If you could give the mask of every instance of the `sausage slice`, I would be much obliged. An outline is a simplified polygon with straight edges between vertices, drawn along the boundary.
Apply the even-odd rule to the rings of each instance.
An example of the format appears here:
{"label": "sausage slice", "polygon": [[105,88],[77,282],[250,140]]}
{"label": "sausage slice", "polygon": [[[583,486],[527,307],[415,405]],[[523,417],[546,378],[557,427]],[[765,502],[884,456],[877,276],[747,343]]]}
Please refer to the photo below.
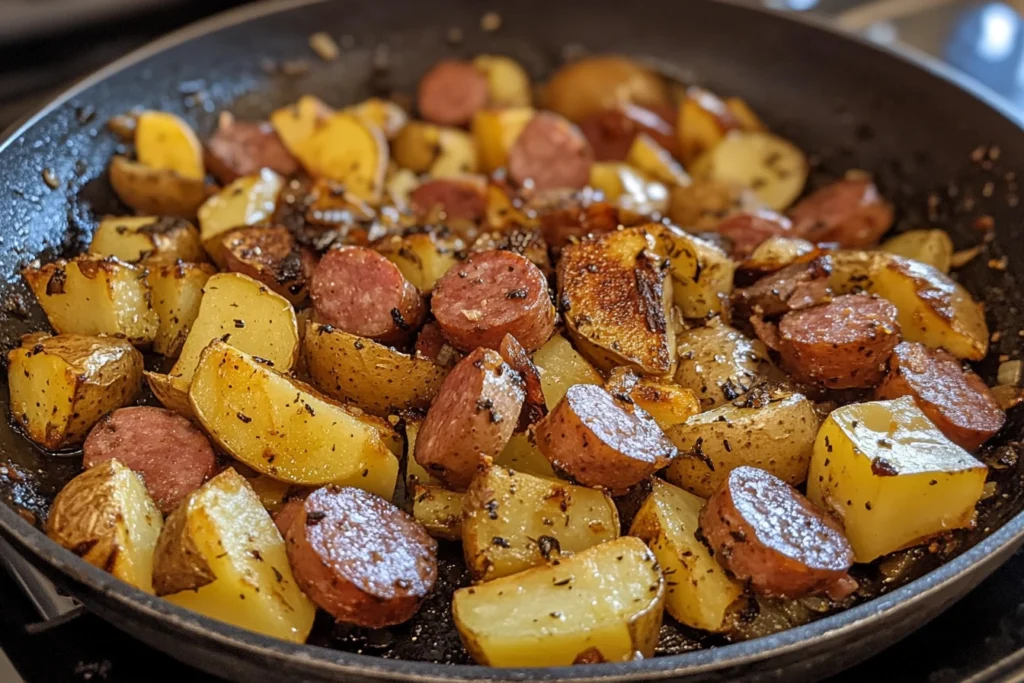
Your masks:
{"label": "sausage slice", "polygon": [[466,125],[471,121],[475,113],[486,106],[489,98],[489,85],[485,74],[470,63],[452,60],[446,60],[436,64],[421,79],[418,90],[418,107],[421,115],[427,120],[441,125],[456,126]]}
{"label": "sausage slice", "polygon": [[401,623],[412,617],[434,585],[437,576],[436,543],[421,525],[409,515],[380,497],[357,488],[328,486],[315,491],[307,497],[289,527],[286,536],[288,557],[298,586],[310,599],[340,622],[375,628]]}
{"label": "sausage slice", "polygon": [[600,487],[610,490],[614,494],[621,494],[667,465],[676,454],[676,449],[650,416],[638,406],[618,401],[601,386],[580,384],[571,386],[550,414],[535,427],[537,446],[552,464],[585,486]]}
{"label": "sausage slice", "polygon": [[437,211],[443,211],[447,220],[458,219],[476,222],[484,217],[486,210],[486,180],[476,176],[465,176],[427,180],[410,193],[410,202],[417,215],[423,218],[433,218]]}
{"label": "sausage slice", "polygon": [[733,213],[720,221],[714,229],[715,233],[725,237],[730,241],[731,247],[729,251],[734,259],[740,260],[746,258],[763,242],[771,237],[788,235],[792,230],[792,222],[784,216],[769,210],[757,210],[759,211]]}
{"label": "sausage slice", "polygon": [[244,228],[230,232],[222,241],[225,269],[232,272],[239,272],[259,281],[294,304],[301,303],[308,296],[308,284],[316,265],[316,258],[312,251],[298,245],[290,231],[280,226]]}
{"label": "sausage slice", "polygon": [[823,255],[810,261],[789,265],[774,273],[767,275],[748,287],[735,290],[731,296],[734,318],[745,319],[755,315],[762,318],[769,318],[782,315],[792,310],[799,310],[827,302],[831,294],[828,278],[834,268],[831,255]]}
{"label": "sausage slice", "polygon": [[511,334],[506,334],[500,345],[499,352],[507,364],[519,374],[524,379],[525,401],[519,417],[519,431],[523,431],[530,425],[538,421],[547,414],[547,410],[540,377],[539,371],[526,351]]}
{"label": "sausage slice", "polygon": [[299,169],[298,162],[285,146],[269,122],[249,122],[237,121],[229,112],[223,112],[220,116],[217,129],[207,142],[205,148],[205,165],[221,184],[225,185],[240,177],[257,173],[263,168],[268,168],[284,176],[295,175]]}
{"label": "sausage slice", "polygon": [[876,386],[885,374],[887,360],[900,340],[900,330],[897,320],[897,309],[889,302],[876,296],[862,295],[843,295],[827,304],[788,313],[779,322],[776,342],[784,367],[799,379],[834,389]]}
{"label": "sausage slice", "polygon": [[137,406],[118,409],[102,418],[87,436],[83,448],[83,467],[87,469],[114,458],[124,465],[141,475],[151,496],[159,509],[166,514],[175,509],[178,504],[213,474],[215,466],[214,452],[206,436],[189,420],[169,410],[147,406]]}
{"label": "sausage slice", "polygon": [[513,434],[525,396],[522,378],[504,362],[498,352],[480,347],[462,359],[446,377],[427,413],[416,439],[414,457],[417,462],[453,489],[465,490],[481,464],[499,455]]}
{"label": "sausage slice", "polygon": [[537,191],[564,188],[581,188],[589,182],[590,172],[594,157],[590,144],[577,127],[566,119],[550,112],[540,112],[533,117],[518,136],[509,153],[508,167],[509,177],[521,186],[531,184]]}
{"label": "sausage slice", "polygon": [[554,333],[555,311],[550,298],[547,281],[542,271],[525,257],[510,251],[489,251],[471,254],[465,262],[448,270],[433,288],[431,307],[445,337],[457,349],[467,351],[480,347],[498,349],[505,335],[510,334],[528,351],[532,352],[541,346]]}
{"label": "sausage slice", "polygon": [[594,113],[580,123],[580,129],[592,147],[596,161],[625,161],[633,141],[639,133],[645,133],[673,156],[679,157],[679,144],[674,125],[676,114],[672,107],[665,105],[655,105],[647,108],[627,102],[613,108]]}
{"label": "sausage slice", "polygon": [[756,592],[773,597],[798,598],[813,594],[826,593],[839,600],[857,588],[847,573],[854,561],[854,554],[838,523],[814,507],[810,501],[785,482],[764,470],[745,466],[732,471],[708,500],[699,517],[700,530],[718,562],[740,580],[748,580]]}
{"label": "sausage slice", "polygon": [[364,247],[345,246],[327,251],[312,274],[310,293],[318,321],[331,325],[346,332],[385,343],[398,343],[411,337],[422,323],[426,313],[426,306],[417,288],[406,280],[396,265],[374,250]]}
{"label": "sausage slice", "polygon": [[889,359],[888,373],[874,395],[880,399],[891,399],[911,395],[919,407],[948,438],[967,450],[972,452],[1002,428],[1006,416],[984,381],[972,371],[963,369],[959,361],[946,351],[931,349],[919,343],[903,342],[896,347]]}
{"label": "sausage slice", "polygon": [[834,242],[844,248],[863,248],[875,245],[893,224],[893,208],[882,198],[873,182],[866,179],[851,179],[836,182],[822,188],[801,201],[789,211],[793,226],[793,235],[815,242]]}

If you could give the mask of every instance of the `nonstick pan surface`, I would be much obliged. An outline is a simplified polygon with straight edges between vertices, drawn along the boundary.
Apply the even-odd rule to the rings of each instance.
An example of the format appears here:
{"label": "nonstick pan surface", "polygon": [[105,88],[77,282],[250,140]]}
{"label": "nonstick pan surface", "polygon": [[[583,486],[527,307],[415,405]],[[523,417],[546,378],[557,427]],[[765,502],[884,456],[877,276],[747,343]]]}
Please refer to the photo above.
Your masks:
{"label": "nonstick pan surface", "polygon": [[[1015,232],[1024,217],[1016,192],[1024,146],[1021,123],[1008,108],[913,55],[891,53],[804,21],[710,0],[576,3],[529,0],[436,0],[430,3],[351,0],[344,2],[281,2],[248,6],[176,33],[94,75],[33,116],[0,143],[0,341],[9,349],[23,332],[45,328],[45,320],[17,275],[20,264],[82,250],[100,214],[122,212],[105,179],[105,166],[120,144],[105,128],[106,119],[138,106],[179,112],[204,136],[214,128],[216,112],[228,106],[241,117],[261,118],[304,93],[315,93],[334,106],[351,103],[372,94],[412,93],[421,74],[439,58],[497,51],[518,58],[538,80],[568,56],[585,50],[636,55],[681,80],[746,98],[773,128],[813,155],[812,188],[854,167],[869,170],[898,209],[898,229],[938,226],[950,230],[958,249],[981,244],[984,234],[976,227],[995,221],[995,240],[957,276],[985,305],[990,327],[998,333],[979,372],[992,381],[1001,356],[1016,358],[1024,319],[1019,309],[1016,281],[1024,250]],[[213,621],[132,589],[48,541],[38,528],[56,491],[79,470],[78,456],[40,453],[3,421],[0,428],[0,529],[29,559],[113,624],[192,665],[235,680],[451,680],[566,680],[680,678],[691,680],[819,679],[879,651],[948,607],[1008,558],[1024,539],[1024,494],[1017,454],[1024,427],[1020,411],[1011,411],[1007,428],[981,455],[994,468],[997,493],[983,503],[978,528],[932,554],[918,550],[903,577],[923,576],[903,585],[874,574],[876,599],[796,628],[742,643],[695,650],[709,642],[667,623],[659,657],[647,661],[546,669],[496,670],[467,665],[440,592],[412,623],[388,631],[358,632],[319,623],[312,642],[329,647],[291,645]],[[339,61],[323,63],[308,49],[308,35],[327,30],[346,46]],[[483,32],[479,21],[486,11],[500,14],[500,30]],[[464,581],[455,563],[448,563],[447,584]],[[43,170],[62,181],[54,190],[43,181]],[[2,383],[0,409],[7,413],[6,384]],[[455,28],[463,40],[449,40]]]}

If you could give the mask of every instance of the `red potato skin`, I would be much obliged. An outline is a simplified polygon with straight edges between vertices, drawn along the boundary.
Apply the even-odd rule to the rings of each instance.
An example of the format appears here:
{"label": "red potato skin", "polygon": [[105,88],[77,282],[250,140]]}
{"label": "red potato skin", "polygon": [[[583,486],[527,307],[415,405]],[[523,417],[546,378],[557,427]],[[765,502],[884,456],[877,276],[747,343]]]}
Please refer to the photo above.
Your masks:
{"label": "red potato skin", "polygon": [[656,143],[675,157],[679,157],[679,146],[674,123],[677,114],[671,106],[654,106],[647,108],[631,103],[622,103],[618,107],[595,113],[580,123],[580,129],[594,150],[595,161],[625,161],[633,141],[640,132],[650,136]]}
{"label": "red potato skin", "polygon": [[499,349],[505,335],[510,334],[529,352],[536,350],[550,337],[554,330],[555,310],[551,302],[547,281],[542,271],[526,258],[513,252],[495,250],[471,254],[466,261],[450,269],[435,285],[432,296],[431,308],[446,339],[457,349],[468,352],[478,347]]}
{"label": "red potato skin", "polygon": [[365,247],[345,246],[330,250],[322,257],[311,278],[310,293],[318,321],[350,333],[387,344],[406,342],[421,325],[426,315],[426,305],[417,288],[405,279],[396,266],[374,250]]}
{"label": "red potato skin", "polygon": [[455,366],[444,380],[420,428],[415,444],[414,459],[453,490],[465,490],[480,467],[499,455],[513,434],[525,399],[525,392],[522,377],[506,364],[498,353],[489,349],[479,348],[468,355]]}
{"label": "red potato skin", "polygon": [[486,107],[489,99],[489,85],[485,74],[470,63],[452,60],[438,62],[424,76],[419,83],[417,105],[423,118],[436,124],[450,126],[461,126],[469,123],[477,111]]}
{"label": "red potato skin", "polygon": [[404,622],[413,616],[433,587],[437,576],[436,543],[415,519],[382,498],[356,488],[328,486],[313,492],[304,501],[289,525],[286,535],[287,554],[297,583],[303,592],[338,621],[370,628],[379,628]]}
{"label": "red potato skin", "polygon": [[287,149],[269,122],[237,122],[232,115],[226,112],[220,116],[218,128],[206,143],[204,158],[207,169],[224,186],[240,177],[257,173],[263,168],[268,168],[286,177],[294,175],[299,171],[298,162]]}
{"label": "red potato skin", "polygon": [[727,238],[731,244],[731,255],[733,259],[740,260],[747,258],[762,242],[773,236],[787,236],[792,230],[792,223],[788,218],[770,210],[761,210],[752,212],[742,212],[731,214],[722,219],[714,229],[714,232]]}
{"label": "red potato skin", "polygon": [[882,384],[877,387],[874,397],[885,400],[906,396],[913,397],[918,406],[947,437],[968,451],[974,451],[1001,429],[1007,417],[981,377],[969,370],[964,370],[959,361],[946,351],[931,349],[918,343],[904,342],[896,347],[889,359],[888,372]]}
{"label": "red potato skin", "polygon": [[456,220],[479,221],[484,217],[486,210],[486,183],[469,179],[451,178],[440,178],[426,181],[418,186],[410,195],[410,202],[417,215],[424,218],[431,216],[439,209],[443,211],[447,219]]}
{"label": "red potato skin", "polygon": [[83,447],[83,467],[87,469],[111,459],[117,460],[140,475],[158,508],[166,515],[215,472],[215,455],[207,437],[189,420],[169,410],[147,406],[120,408],[101,419],[86,438]]}
{"label": "red potato skin", "polygon": [[537,191],[584,187],[589,181],[594,154],[588,141],[576,126],[564,118],[549,112],[540,112],[534,116],[521,132],[509,152],[508,167],[509,177],[520,186],[530,186]]}
{"label": "red potato skin", "polygon": [[244,228],[230,232],[222,241],[225,270],[244,274],[263,283],[273,291],[296,303],[304,301],[308,295],[308,285],[317,264],[317,258],[312,251],[298,245],[290,231],[280,226]]}
{"label": "red potato skin", "polygon": [[740,580],[749,580],[754,591],[772,597],[795,598],[824,593],[838,600],[855,590],[857,585],[847,573],[853,562],[854,554],[838,523],[814,507],[809,500],[783,481],[763,470],[745,466],[732,471],[707,502],[700,515],[700,530],[718,562]]}
{"label": "red potato skin", "polygon": [[794,235],[818,243],[833,242],[844,248],[863,248],[874,246],[891,227],[894,219],[892,207],[882,198],[873,182],[866,179],[850,179],[836,182],[822,188],[802,200],[789,211],[789,216],[792,221]]}

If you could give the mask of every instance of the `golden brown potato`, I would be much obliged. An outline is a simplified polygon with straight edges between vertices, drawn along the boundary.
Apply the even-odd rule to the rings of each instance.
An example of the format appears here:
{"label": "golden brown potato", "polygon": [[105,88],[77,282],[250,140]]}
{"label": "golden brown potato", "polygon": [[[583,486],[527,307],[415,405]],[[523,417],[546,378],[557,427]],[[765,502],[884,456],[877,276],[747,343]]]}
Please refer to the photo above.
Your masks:
{"label": "golden brown potato", "polygon": [[310,95],[304,95],[294,104],[275,110],[270,116],[271,123],[285,146],[292,155],[298,157],[297,153],[326,119],[333,114],[333,110],[319,99]]}
{"label": "golden brown potato", "polygon": [[712,314],[720,313],[732,290],[736,265],[725,252],[708,242],[691,236],[674,227],[653,223],[642,227],[655,238],[655,252],[668,261],[673,301],[685,318],[705,319]]}
{"label": "golden brown potato", "polygon": [[80,255],[70,260],[61,260],[41,266],[31,265],[23,269],[22,274],[35,295],[53,328],[59,333],[87,335],[107,334],[122,335],[134,344],[148,344],[153,340],[159,325],[158,316],[151,306],[151,290],[144,277],[145,269],[111,258],[103,258],[87,255]]}
{"label": "golden brown potato", "polygon": [[943,230],[934,229],[930,230],[912,230],[895,236],[882,243],[880,250],[930,265],[943,273],[948,273],[950,269],[954,246],[948,233]]}
{"label": "golden brown potato", "polygon": [[789,207],[802,192],[809,172],[808,162],[803,152],[786,140],[765,132],[747,132],[733,131],[712,149],[697,160],[690,169],[692,175],[698,179],[716,181],[751,188],[757,197],[773,210],[782,211]]}
{"label": "golden brown potato", "polygon": [[211,191],[202,179],[184,177],[172,171],[153,169],[121,156],[115,156],[111,161],[108,171],[112,188],[121,201],[141,214],[163,216],[175,216],[190,219],[195,217],[200,206],[205,202]]}
{"label": "golden brown potato", "polygon": [[371,97],[356,105],[346,108],[345,112],[353,114],[371,124],[381,131],[387,140],[393,140],[409,120],[407,112],[395,102],[375,97]]}
{"label": "golden brown potato", "polygon": [[147,384],[156,398],[164,407],[190,419],[194,419],[194,415],[188,400],[188,392],[190,380],[171,375],[149,371],[145,371],[144,376]]}
{"label": "golden brown potato", "polygon": [[465,248],[464,242],[455,234],[447,231],[431,231],[427,232],[415,232],[403,235],[391,235],[380,240],[371,246],[396,265],[406,279],[424,293],[429,292],[437,281],[453,266],[459,262],[459,256]]}
{"label": "golden brown potato", "polygon": [[427,531],[433,538],[455,541],[462,540],[462,505],[465,494],[448,490],[440,486],[415,484],[412,492],[413,508],[413,516]]}
{"label": "golden brown potato", "polygon": [[651,657],[657,644],[664,606],[665,590],[664,581],[651,551],[638,538],[624,537],[595,546],[559,563],[535,568],[480,585],[456,590],[452,605],[455,624],[463,643],[478,663],[494,667],[553,666],[571,665],[582,653],[593,653],[603,661],[630,661],[638,655]]}
{"label": "golden brown potato", "polygon": [[308,372],[313,384],[333,399],[353,402],[361,408],[375,415],[385,416],[401,410],[428,408],[448,370],[426,358],[406,354],[368,339],[349,334],[341,330],[309,321],[307,326],[303,348]]}
{"label": "golden brown potato", "polygon": [[189,222],[183,219],[151,217],[110,216],[103,219],[97,227],[87,252],[103,257],[112,256],[127,262],[170,263],[179,260],[190,262],[205,261],[205,256],[198,230]]}
{"label": "golden brown potato", "polygon": [[605,385],[607,391],[620,400],[631,401],[649,414],[663,431],[682,423],[701,410],[700,403],[691,389],[684,388],[672,383],[654,378],[640,376],[629,368],[616,368],[611,372]]}
{"label": "golden brown potato", "polygon": [[167,519],[156,547],[153,568],[153,585],[157,594],[177,605],[242,628],[298,643],[304,642],[312,627],[317,608],[298,588],[288,561],[284,540],[254,491],[242,476],[229,467],[190,495]]}
{"label": "golden brown potato", "polygon": [[486,197],[486,212],[485,221],[487,226],[492,229],[505,230],[519,228],[526,230],[536,230],[540,225],[536,211],[531,211],[522,206],[521,202],[514,202],[513,198],[506,189],[496,184],[492,183],[487,186]]}
{"label": "golden brown potato", "polygon": [[533,434],[529,430],[513,435],[502,451],[494,460],[494,465],[514,470],[522,473],[544,478],[556,479],[557,477],[550,463],[541,451],[537,448]]}
{"label": "golden brown potato", "polygon": [[315,254],[310,250],[300,246],[287,228],[276,226],[242,228],[228,232],[222,239],[219,251],[226,270],[244,274],[262,283],[297,307],[308,298],[308,285],[317,261]]}
{"label": "golden brown potato", "polygon": [[186,122],[176,115],[167,112],[155,111],[144,111],[137,116],[134,140],[138,161],[148,168],[174,172],[184,178],[202,180],[205,175],[202,145],[194,132]]}
{"label": "golden brown potato", "polygon": [[535,114],[535,110],[527,105],[507,108],[483,109],[475,113],[471,125],[471,131],[478,155],[481,169],[487,174],[507,164],[509,152],[522,130]]}
{"label": "golden brown potato", "polygon": [[521,65],[507,56],[482,54],[474,58],[472,62],[474,66],[485,74],[488,82],[488,102],[491,106],[503,108],[516,107],[529,107],[532,100],[532,88],[529,77]]}
{"label": "golden brown potato", "polygon": [[420,121],[410,121],[397,136],[391,145],[395,161],[402,167],[418,173],[426,173],[435,179],[476,172],[478,170],[477,151],[472,138],[467,132],[456,128],[443,127]]}
{"label": "golden brown potato", "polygon": [[178,262],[173,264],[148,265],[146,277],[151,289],[151,304],[159,319],[159,325],[153,341],[153,350],[167,357],[177,357],[198,314],[204,286],[216,270],[208,264]]}
{"label": "golden brown potato", "polygon": [[681,158],[686,165],[692,163],[719,144],[730,130],[740,128],[740,123],[728,105],[715,94],[707,90],[695,86],[687,89],[679,108],[678,121],[676,128],[678,132]]}
{"label": "golden brown potato", "polygon": [[756,210],[764,206],[751,191],[740,186],[728,183],[697,178],[689,185],[679,185],[672,188],[670,196],[668,214],[674,224],[691,231],[711,231],[730,213]]}
{"label": "golden brown potato", "polygon": [[154,553],[163,523],[163,516],[150,497],[142,480],[136,473],[116,460],[108,460],[85,471],[70,481],[54,499],[47,519],[46,532],[51,539],[91,564],[148,593],[153,593],[152,572]]}
{"label": "golden brown potato", "polygon": [[375,204],[381,201],[388,159],[388,143],[380,130],[365,120],[348,113],[341,112],[327,117],[295,151],[295,155],[306,170],[314,177],[326,178],[344,184],[347,190],[365,201]]}
{"label": "golden brown potato", "polygon": [[683,168],[664,147],[660,145],[650,136],[645,133],[640,133],[635,138],[627,154],[626,163],[644,173],[649,177],[670,187],[679,186],[688,186],[692,180]]}
{"label": "golden brown potato", "polygon": [[664,107],[670,105],[670,95],[666,83],[660,76],[631,60],[619,56],[608,55],[585,58],[562,67],[550,79],[544,88],[544,105],[578,124],[592,115],[624,103],[633,103],[647,107]]}
{"label": "golden brown potato", "polygon": [[559,334],[555,334],[539,349],[533,354],[533,362],[540,372],[542,388],[547,407],[550,411],[561,401],[569,387],[578,384],[590,384],[599,385],[603,384],[603,378],[585,358],[577,352],[566,338]]}
{"label": "golden brown potato", "polygon": [[668,210],[669,190],[663,183],[652,180],[643,172],[625,163],[615,162],[596,162],[591,167],[589,186],[602,192],[606,200],[616,203],[620,208],[641,215],[666,214]]}
{"label": "golden brown potato", "polygon": [[739,267],[743,272],[752,274],[756,277],[760,275],[777,271],[798,261],[809,258],[817,252],[816,245],[806,240],[798,238],[778,236],[772,236],[757,246],[747,258]]}
{"label": "golden brown potato", "polygon": [[284,185],[284,179],[269,169],[262,169],[259,174],[240,177],[202,204],[198,212],[200,232],[204,247],[210,256],[220,267],[224,267],[223,238],[226,233],[237,228],[251,226],[265,222],[274,215],[278,197]]}
{"label": "golden brown potato", "polygon": [[693,391],[705,410],[720,406],[741,396],[766,377],[771,367],[767,347],[759,340],[751,340],[737,330],[716,319],[710,320],[706,326],[688,330],[680,334],[678,350],[679,366],[675,376],[676,383]]}
{"label": "golden brown potato", "polygon": [[747,131],[766,131],[767,127],[746,101],[741,98],[733,96],[725,99],[725,104],[729,111],[737,121],[741,129]]}
{"label": "golden brown potato", "polygon": [[462,500],[462,542],[466,564],[475,579],[486,581],[510,575],[619,537],[619,518],[614,502],[607,493],[558,481],[533,476],[498,466],[490,466],[475,477]]}

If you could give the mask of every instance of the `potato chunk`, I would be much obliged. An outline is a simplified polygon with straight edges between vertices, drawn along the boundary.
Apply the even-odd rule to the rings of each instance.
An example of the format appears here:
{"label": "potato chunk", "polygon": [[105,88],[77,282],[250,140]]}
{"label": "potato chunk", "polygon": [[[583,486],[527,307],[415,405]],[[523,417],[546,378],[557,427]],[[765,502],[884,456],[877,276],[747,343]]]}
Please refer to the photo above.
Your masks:
{"label": "potato chunk", "polygon": [[700,404],[693,391],[671,383],[652,378],[638,376],[633,371],[623,368],[618,368],[610,373],[608,381],[605,386],[608,392],[621,400],[630,401],[648,413],[662,430],[667,432],[671,428],[685,422],[691,417],[700,412]]}
{"label": "potato chunk", "polygon": [[297,586],[288,561],[284,539],[246,479],[229,467],[189,496],[168,518],[157,544],[153,570],[153,584],[157,594],[178,605],[245,629],[299,643],[304,642],[312,627],[316,608]]}
{"label": "potato chunk", "polygon": [[910,396],[890,401],[880,401],[842,406],[831,413],[818,433],[809,473],[807,493],[810,500],[835,515],[842,521],[858,562],[869,562],[882,555],[919,543],[940,532],[973,525],[975,517],[975,506],[981,497],[987,473],[986,466],[945,437],[918,408]]}
{"label": "potato chunk", "polygon": [[319,99],[311,95],[303,95],[296,103],[276,110],[270,116],[270,121],[285,146],[293,155],[298,156],[298,152],[314,133],[333,112],[331,108]]}
{"label": "potato chunk", "polygon": [[97,227],[88,249],[89,253],[101,256],[112,256],[127,262],[173,262],[177,260],[192,262],[205,260],[205,255],[197,229],[187,220],[176,218],[113,216],[104,218]]}
{"label": "potato chunk", "polygon": [[73,335],[48,336],[44,334],[26,335],[20,347],[8,352],[8,378],[12,419],[22,427],[29,438],[46,448],[53,450],[81,443],[95,423],[108,412],[131,403],[141,388],[143,356],[126,341],[114,338]]}
{"label": "potato chunk", "polygon": [[649,177],[664,184],[669,187],[689,185],[691,181],[689,176],[683,168],[666,149],[646,133],[640,133],[635,138],[627,153],[626,162]]}
{"label": "potato chunk", "polygon": [[175,172],[182,177],[201,180],[205,175],[203,160],[203,148],[196,134],[186,122],[178,116],[169,112],[153,111],[144,111],[137,118],[135,134],[135,146],[139,162],[150,168]]}
{"label": "potato chunk", "polygon": [[506,165],[510,151],[519,135],[536,112],[529,105],[505,108],[483,109],[475,113],[471,125],[472,136],[475,143],[481,168],[485,172],[489,173]]}
{"label": "potato chunk", "polygon": [[656,238],[655,251],[669,262],[671,295],[675,305],[679,307],[684,317],[702,319],[722,311],[722,302],[727,300],[733,288],[733,280],[736,267],[727,254],[710,243],[690,236],[677,229],[657,224],[649,224],[643,228]]}
{"label": "potato chunk", "polygon": [[578,384],[590,384],[599,385],[603,383],[603,378],[585,358],[576,351],[568,340],[560,334],[555,334],[540,348],[533,354],[533,361],[540,374],[542,389],[548,410],[552,410],[564,396],[569,387]]}
{"label": "potato chunk", "polygon": [[121,156],[114,156],[108,170],[111,186],[117,196],[128,206],[142,214],[194,218],[200,206],[209,196],[210,190],[202,178],[188,178],[169,170],[151,168]]}
{"label": "potato chunk", "polygon": [[28,266],[21,272],[46,314],[51,325],[57,332],[84,335],[110,334],[122,335],[134,344],[146,344],[152,341],[158,328],[158,316],[151,306],[150,289],[144,277],[144,269],[113,258],[103,258],[87,255],[80,255],[70,260],[61,260],[42,266]]}
{"label": "potato chunk", "polygon": [[480,585],[456,591],[453,600],[453,616],[461,638],[475,660],[481,664],[499,667],[571,665],[579,655],[589,650],[598,652],[604,661],[629,661],[639,652],[643,657],[651,657],[656,646],[664,608],[664,581],[651,551],[637,538],[625,537],[595,546],[555,565],[542,566]]}
{"label": "potato chunk", "polygon": [[397,266],[404,277],[422,292],[429,292],[437,281],[452,267],[460,262],[459,255],[465,248],[463,241],[453,234],[442,234],[438,232],[418,232],[405,235],[392,235],[374,244],[374,248]]}
{"label": "potato chunk", "polygon": [[708,180],[752,188],[757,197],[773,210],[782,211],[789,207],[802,191],[806,182],[809,170],[808,160],[802,151],[786,140],[765,132],[755,131],[746,132],[732,131],[720,142],[693,164],[691,171],[696,179]]}
{"label": "potato chunk", "polygon": [[512,436],[502,451],[494,461],[495,465],[511,469],[522,473],[544,478],[557,479],[556,475],[550,463],[537,446],[531,432],[525,431]]}
{"label": "potato chunk", "polygon": [[388,158],[388,142],[379,129],[365,120],[347,113],[341,112],[329,116],[294,152],[305,169],[314,177],[326,178],[345,184],[346,190],[361,199],[373,203],[379,202],[383,190]]}
{"label": "potato chunk", "polygon": [[149,265],[146,278],[152,290],[151,303],[159,318],[159,324],[153,343],[153,350],[168,357],[175,357],[180,351],[198,314],[204,287],[216,270],[208,264],[178,262],[173,264]]}
{"label": "potato chunk", "polygon": [[678,349],[679,364],[674,380],[681,386],[693,390],[704,410],[720,406],[741,396],[766,377],[771,365],[767,349],[761,340],[751,340],[737,330],[714,318],[704,327],[695,328],[680,334]]}
{"label": "potato chunk", "polygon": [[679,622],[689,627],[716,632],[728,630],[731,625],[731,610],[744,592],[744,584],[729,577],[702,542],[695,537],[699,529],[699,514],[705,500],[654,477],[652,490],[632,523],[629,534],[641,538],[649,545],[667,579],[666,610]]}
{"label": "potato chunk", "polygon": [[928,230],[912,230],[895,236],[883,242],[880,248],[886,252],[927,264],[944,273],[949,273],[954,246],[949,234],[943,230],[937,229]]}
{"label": "potato chunk", "polygon": [[532,90],[530,80],[525,70],[519,63],[507,56],[482,54],[473,59],[473,66],[482,71],[487,78],[489,89],[489,102],[492,106],[505,108],[530,106],[532,99]]}
{"label": "potato chunk", "polygon": [[224,267],[223,238],[228,231],[262,223],[274,215],[278,197],[284,185],[284,179],[269,169],[263,169],[257,174],[238,178],[204,202],[198,211],[200,232],[204,247],[211,257],[220,267]]}
{"label": "potato chunk", "polygon": [[533,476],[492,465],[475,477],[462,501],[462,541],[466,564],[475,579],[487,581],[509,575],[617,538],[619,534],[619,518],[613,499],[605,492]]}
{"label": "potato chunk", "polygon": [[427,531],[434,538],[456,541],[462,539],[462,505],[466,494],[447,490],[440,486],[424,485],[416,484],[413,489],[413,516]]}
{"label": "potato chunk", "polygon": [[398,460],[382,439],[380,430],[373,422],[323,398],[310,387],[270,369],[254,358],[220,341],[215,341],[203,352],[189,391],[189,400],[196,417],[210,435],[224,450],[256,471],[290,483],[308,486],[331,484],[361,488],[391,500],[398,473]]}
{"label": "potato chunk", "polygon": [[70,481],[55,498],[47,520],[46,533],[52,540],[75,553],[91,564],[107,571],[116,577],[148,593],[154,593],[151,579],[155,548],[163,523],[163,517],[150,497],[140,476],[116,460],[110,460],[87,470]]}

